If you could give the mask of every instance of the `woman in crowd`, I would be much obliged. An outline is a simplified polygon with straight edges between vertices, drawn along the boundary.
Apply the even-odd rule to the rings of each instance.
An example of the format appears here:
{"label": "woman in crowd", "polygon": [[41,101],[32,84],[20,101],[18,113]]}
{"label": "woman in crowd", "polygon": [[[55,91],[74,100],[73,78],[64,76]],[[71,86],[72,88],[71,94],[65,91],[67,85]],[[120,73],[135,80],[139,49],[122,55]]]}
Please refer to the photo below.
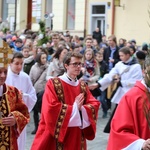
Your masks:
{"label": "woman in crowd", "polygon": [[58,49],[54,54],[52,59],[52,63],[51,61],[50,64],[48,68],[46,79],[47,80],[49,80],[51,78],[56,77],[63,74],[65,70],[64,71],[63,60],[65,56],[68,52],[67,48],[65,47],[59,47]]}
{"label": "woman in crowd", "polygon": [[32,67],[30,71],[30,74],[29,75],[36,91],[37,95],[37,101],[34,107],[33,112],[33,116],[35,127],[35,128],[32,132],[32,134],[35,134],[37,130],[39,121],[39,117],[38,113],[41,111],[42,97],[43,95],[46,82],[46,74],[48,66],[47,59],[47,54],[43,52],[41,52],[37,54],[36,58],[36,62]]}
{"label": "woman in crowd", "polygon": [[25,45],[22,49],[22,51],[21,51],[24,57],[24,60],[23,71],[27,73],[28,75],[29,73],[31,68],[35,63],[35,61],[36,51],[32,50],[35,52],[31,55],[30,54],[30,47],[26,46]]}
{"label": "woman in crowd", "polygon": [[[99,79],[100,75],[100,72],[98,63],[95,58],[94,52],[91,48],[87,48],[84,53],[83,60],[83,66],[82,71],[83,75],[80,79],[80,80],[84,80],[88,85],[90,85],[94,83],[97,83],[95,82]],[[91,91],[94,97],[95,95],[95,97],[99,96],[99,91],[95,90],[91,90]]]}

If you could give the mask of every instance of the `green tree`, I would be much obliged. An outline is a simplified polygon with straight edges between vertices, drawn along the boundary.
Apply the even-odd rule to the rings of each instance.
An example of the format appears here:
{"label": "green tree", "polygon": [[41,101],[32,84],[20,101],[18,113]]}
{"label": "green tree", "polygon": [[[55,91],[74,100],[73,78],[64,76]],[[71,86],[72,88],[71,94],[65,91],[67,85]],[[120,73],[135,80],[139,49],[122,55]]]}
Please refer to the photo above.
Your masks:
{"label": "green tree", "polygon": [[45,24],[45,22],[44,21],[40,21],[39,24],[40,25],[40,29],[39,34],[42,34],[43,36],[43,38],[39,40],[38,41],[38,46],[40,46],[47,43],[49,39],[50,38],[46,37]]}

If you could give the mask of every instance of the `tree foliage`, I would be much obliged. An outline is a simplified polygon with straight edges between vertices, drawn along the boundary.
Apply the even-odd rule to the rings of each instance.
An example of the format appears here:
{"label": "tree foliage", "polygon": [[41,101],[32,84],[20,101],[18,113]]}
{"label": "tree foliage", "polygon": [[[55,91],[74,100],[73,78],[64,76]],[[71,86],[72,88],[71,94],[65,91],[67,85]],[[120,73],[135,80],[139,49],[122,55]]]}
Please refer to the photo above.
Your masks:
{"label": "tree foliage", "polygon": [[49,39],[50,38],[46,37],[45,23],[44,21],[41,21],[39,22],[40,28],[39,34],[42,34],[43,36],[43,38],[39,40],[38,41],[38,46],[40,46],[47,43]]}

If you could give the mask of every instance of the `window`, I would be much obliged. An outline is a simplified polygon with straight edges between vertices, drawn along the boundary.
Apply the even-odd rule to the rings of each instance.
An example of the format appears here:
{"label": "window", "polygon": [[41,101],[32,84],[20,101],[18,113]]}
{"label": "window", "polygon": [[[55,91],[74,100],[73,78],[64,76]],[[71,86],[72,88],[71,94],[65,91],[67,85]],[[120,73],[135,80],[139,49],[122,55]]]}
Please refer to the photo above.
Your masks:
{"label": "window", "polygon": [[73,30],[75,27],[75,0],[68,0],[67,13],[67,29],[69,30]]}
{"label": "window", "polygon": [[3,0],[2,3],[2,20],[5,21],[7,19],[8,15],[8,5],[7,1],[5,1]]}
{"label": "window", "polygon": [[32,22],[37,22],[38,23],[41,19],[41,15],[42,5],[41,7],[42,3],[41,5],[41,0],[32,0],[32,18],[35,18],[33,19],[34,21]]}
{"label": "window", "polygon": [[94,5],[92,8],[92,14],[105,14],[105,5]]}

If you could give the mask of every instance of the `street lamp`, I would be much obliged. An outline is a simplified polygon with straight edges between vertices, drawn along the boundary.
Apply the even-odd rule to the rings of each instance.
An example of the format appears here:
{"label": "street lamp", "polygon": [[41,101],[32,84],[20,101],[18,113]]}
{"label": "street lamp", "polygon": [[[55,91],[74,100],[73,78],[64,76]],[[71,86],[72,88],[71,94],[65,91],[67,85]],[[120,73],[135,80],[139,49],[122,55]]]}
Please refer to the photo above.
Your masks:
{"label": "street lamp", "polygon": [[49,14],[50,20],[50,27],[52,31],[53,29],[53,20],[54,14],[52,13]]}
{"label": "street lamp", "polygon": [[16,30],[16,26],[17,14],[17,0],[15,0],[15,15],[14,19],[15,17],[14,24],[14,32]]}

